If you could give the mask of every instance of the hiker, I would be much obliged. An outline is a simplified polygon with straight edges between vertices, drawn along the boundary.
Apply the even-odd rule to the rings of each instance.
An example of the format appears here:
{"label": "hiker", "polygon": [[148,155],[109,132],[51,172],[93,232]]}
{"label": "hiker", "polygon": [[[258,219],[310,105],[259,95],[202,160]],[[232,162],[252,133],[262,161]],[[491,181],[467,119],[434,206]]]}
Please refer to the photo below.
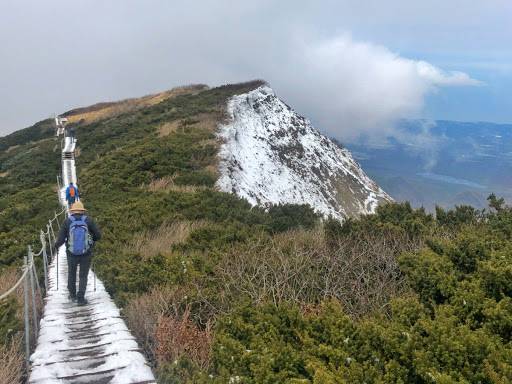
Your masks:
{"label": "hiker", "polygon": [[[64,222],[60,229],[55,245],[57,249],[65,243],[68,263],[68,285],[69,299],[81,305],[86,305],[85,293],[87,285],[87,279],[92,257],[92,249],[95,242],[101,239],[101,235],[98,228],[92,219],[84,214],[86,211],[82,202],[77,200],[71,207],[69,211],[70,215]],[[76,276],[78,265],[80,269],[79,274],[79,285],[78,294],[76,291]]]}
{"label": "hiker", "polygon": [[74,138],[75,136],[75,128],[72,126],[66,126],[65,129],[65,137],[69,137]]}
{"label": "hiker", "polygon": [[66,200],[68,204],[68,207],[71,207],[75,202],[79,200],[79,192],[77,186],[74,185],[71,181],[66,189]]}

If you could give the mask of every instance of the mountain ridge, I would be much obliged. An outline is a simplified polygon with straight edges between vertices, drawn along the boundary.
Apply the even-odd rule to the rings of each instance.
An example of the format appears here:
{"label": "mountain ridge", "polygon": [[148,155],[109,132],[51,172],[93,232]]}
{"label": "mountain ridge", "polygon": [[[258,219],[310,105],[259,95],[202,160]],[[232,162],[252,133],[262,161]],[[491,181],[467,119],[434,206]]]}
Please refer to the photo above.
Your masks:
{"label": "mountain ridge", "polygon": [[219,136],[223,141],[219,154],[221,175],[216,185],[223,191],[234,193],[247,199],[251,204],[308,203],[317,211],[325,216],[331,215],[340,219],[374,212],[379,202],[391,201],[390,197],[368,177],[355,161],[348,150],[341,147],[314,128],[311,123],[278,98],[274,91],[267,85],[263,85],[247,93],[234,96],[228,101],[229,122],[220,126]]}

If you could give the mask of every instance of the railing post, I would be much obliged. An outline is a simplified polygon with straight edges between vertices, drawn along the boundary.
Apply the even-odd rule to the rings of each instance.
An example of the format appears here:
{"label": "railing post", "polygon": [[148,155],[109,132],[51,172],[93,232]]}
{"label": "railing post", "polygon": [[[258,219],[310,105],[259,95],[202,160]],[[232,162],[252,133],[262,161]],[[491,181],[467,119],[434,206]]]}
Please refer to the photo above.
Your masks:
{"label": "railing post", "polygon": [[34,259],[34,254],[32,250],[31,253],[31,260],[32,266],[31,270],[34,276],[34,280],[36,285],[37,291],[37,293],[38,291],[41,298],[42,298],[41,290],[38,277],[37,276],[37,272]]}
{"label": "railing post", "polygon": [[56,282],[57,292],[59,288],[59,251],[57,248],[56,253]]}
{"label": "railing post", "polygon": [[48,237],[48,242],[50,250],[50,253],[52,261],[53,261],[54,256],[53,253],[53,249],[51,235],[47,224],[47,230],[46,234]]}
{"label": "railing post", "polygon": [[43,251],[42,250],[43,258],[43,264],[45,287],[45,292],[48,292],[48,276],[47,272],[48,264],[47,266],[48,260],[46,250],[46,244],[44,232],[41,229],[40,238],[41,242]]}
{"label": "railing post", "polygon": [[53,229],[52,222],[53,221],[49,220],[49,225],[53,238],[53,242],[57,241],[56,240],[55,234]]}
{"label": "railing post", "polygon": [[[47,226],[47,233],[49,241],[49,244],[52,262],[53,262],[55,258],[53,252],[53,246],[51,236],[51,234],[48,223]],[[59,272],[58,253],[59,253],[57,249],[56,256],[56,288],[58,291],[59,283]]]}
{"label": "railing post", "polygon": [[58,200],[60,203],[61,199],[61,190],[60,177],[61,176],[57,175],[57,183],[58,187],[57,194]]}
{"label": "railing post", "polygon": [[28,295],[28,282],[27,278],[26,273],[28,269],[27,256],[24,256],[24,271],[25,275],[24,280],[24,317],[25,339],[25,343],[26,365],[27,373],[29,372],[30,364],[29,366],[30,352],[30,329],[28,301],[29,300]]}
{"label": "railing post", "polygon": [[29,275],[30,287],[32,295],[31,299],[32,303],[32,309],[34,329],[34,340],[36,340],[38,335],[37,309],[36,305],[35,294],[34,279],[34,275],[32,270],[33,266],[33,256],[31,247],[29,244],[28,248],[28,252],[29,268],[28,273]]}
{"label": "railing post", "polygon": [[57,224],[60,231],[60,225],[57,214],[54,210],[54,219],[57,223]]}

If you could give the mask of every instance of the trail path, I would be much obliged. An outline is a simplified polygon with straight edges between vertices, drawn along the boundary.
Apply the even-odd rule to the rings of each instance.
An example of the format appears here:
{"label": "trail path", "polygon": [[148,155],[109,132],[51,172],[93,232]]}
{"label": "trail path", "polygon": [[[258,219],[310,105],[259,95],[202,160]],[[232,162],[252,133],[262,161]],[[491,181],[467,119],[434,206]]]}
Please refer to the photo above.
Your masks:
{"label": "trail path", "polygon": [[[68,299],[67,284],[67,263],[65,246],[61,246],[49,269],[49,287],[45,301],[44,312],[40,324],[40,330],[36,348],[30,359],[32,364],[29,383],[40,384],[69,383],[110,384],[148,384],[156,382],[151,370],[137,344],[120,315],[119,310],[106,291],[101,281],[95,279],[94,273],[90,270],[86,295],[89,302],[87,306],[79,306]],[[76,182],[76,173],[74,155],[75,140],[66,137],[62,159],[62,178],[64,187],[60,194],[64,205],[65,197],[64,188],[71,181]]]}

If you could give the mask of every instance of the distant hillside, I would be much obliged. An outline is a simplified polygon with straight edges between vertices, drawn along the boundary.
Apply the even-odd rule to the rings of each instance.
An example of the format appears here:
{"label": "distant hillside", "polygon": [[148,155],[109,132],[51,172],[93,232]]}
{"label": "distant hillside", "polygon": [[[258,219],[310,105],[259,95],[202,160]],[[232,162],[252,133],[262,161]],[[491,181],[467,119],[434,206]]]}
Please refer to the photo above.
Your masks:
{"label": "distant hillside", "polygon": [[470,202],[477,207],[485,207],[487,195],[493,192],[512,201],[512,134],[512,124],[497,124],[480,122],[468,123],[445,121],[428,122],[424,121],[402,121],[398,128],[398,137],[390,137],[387,143],[377,145],[364,142],[347,144],[363,167],[394,199],[401,201],[409,200],[416,206],[424,206],[432,211],[435,204],[447,207]]}

